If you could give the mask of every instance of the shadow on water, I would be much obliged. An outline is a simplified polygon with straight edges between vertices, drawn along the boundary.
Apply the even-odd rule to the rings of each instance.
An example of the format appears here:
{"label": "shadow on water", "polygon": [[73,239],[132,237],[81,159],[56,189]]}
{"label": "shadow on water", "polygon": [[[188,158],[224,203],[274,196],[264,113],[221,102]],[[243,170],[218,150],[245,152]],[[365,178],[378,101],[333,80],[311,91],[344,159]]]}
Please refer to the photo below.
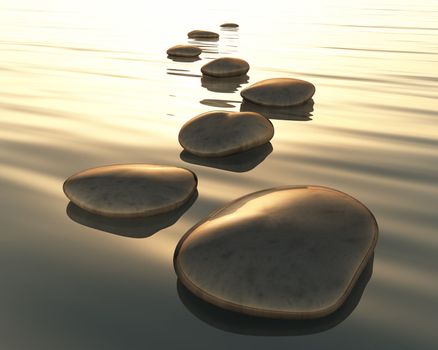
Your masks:
{"label": "shadow on water", "polygon": [[270,319],[250,316],[225,310],[204,301],[193,294],[178,280],[177,283],[177,290],[180,300],[191,313],[202,321],[214,327],[227,332],[246,335],[265,336],[294,336],[305,335],[323,332],[335,327],[346,319],[353,311],[359,303],[366,286],[372,276],[373,268],[374,255],[373,255],[353,288],[349,296],[339,309],[330,315],[322,318],[309,320],[290,320]]}
{"label": "shadow on water", "polygon": [[240,101],[227,100],[215,99],[204,99],[199,101],[201,104],[213,107],[224,108],[233,108],[236,106],[233,104],[238,104],[242,102]]}
{"label": "shadow on water", "polygon": [[312,120],[311,116],[313,111],[314,103],[313,99],[310,100],[301,105],[290,107],[271,107],[258,105],[244,100],[241,105],[240,110],[242,112],[255,112],[260,114],[270,119],[287,120],[308,121]]}
{"label": "shadow on water", "polygon": [[115,218],[107,217],[91,213],[77,206],[71,202],[67,205],[66,212],[69,218],[75,222],[88,227],[109,233],[121,236],[135,238],[144,238],[149,237],[158,232],[176,223],[181,217],[194,203],[198,196],[197,190],[188,201],[184,205],[170,212],[154,216],[134,218]]}
{"label": "shadow on water", "polygon": [[244,75],[235,77],[225,78],[217,78],[203,75],[201,79],[201,85],[208,90],[213,92],[226,93],[233,93],[237,91],[242,85],[248,83],[249,79],[249,75]]}
{"label": "shadow on water", "polygon": [[253,169],[266,159],[266,158],[273,150],[272,143],[268,143],[237,154],[224,157],[208,158],[199,157],[184,150],[180,155],[180,159],[188,163],[219,169],[234,172],[246,172]]}

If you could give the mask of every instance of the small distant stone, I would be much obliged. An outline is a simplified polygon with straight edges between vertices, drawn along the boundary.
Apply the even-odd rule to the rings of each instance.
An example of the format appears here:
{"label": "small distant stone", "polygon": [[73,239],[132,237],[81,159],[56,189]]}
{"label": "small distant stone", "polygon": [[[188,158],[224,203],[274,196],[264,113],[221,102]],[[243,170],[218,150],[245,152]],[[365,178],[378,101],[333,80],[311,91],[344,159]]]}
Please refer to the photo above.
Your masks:
{"label": "small distant stone", "polygon": [[259,191],[240,198],[217,210],[189,230],[179,242],[174,255],[174,266],[180,281],[193,293],[203,300],[222,308],[250,315],[272,318],[303,319],[324,317],[336,311],[346,300],[362,272],[372,257],[378,235],[378,228],[374,216],[363,204],[346,194],[330,188],[315,186],[288,186]]}
{"label": "small distant stone", "polygon": [[191,45],[177,45],[172,47],[167,50],[167,54],[170,56],[183,57],[196,57],[200,55],[202,51],[199,47]]}
{"label": "small distant stone", "polygon": [[195,192],[197,185],[197,176],[187,169],[169,166],[142,164],[125,164],[104,166],[90,169],[77,173],[66,180],[63,187],[64,192],[69,199],[79,207],[92,213],[110,217],[135,217],[162,214],[178,208],[188,201]]}
{"label": "small distant stone", "polygon": [[201,72],[206,75],[214,77],[231,77],[243,75],[249,71],[250,67],[248,63],[244,60],[237,58],[226,57],[222,57],[214,60],[206,64],[201,68]]}
{"label": "small distant stone", "polygon": [[202,157],[220,157],[229,155],[248,150],[266,143],[273,137],[274,131],[272,123],[267,119],[259,114],[251,112],[238,112],[212,111],[196,116],[184,124],[179,134],[179,141],[182,147],[187,151],[195,155]]}
{"label": "small distant stone", "polygon": [[269,79],[258,82],[242,90],[240,95],[246,100],[258,104],[266,106],[279,107],[285,107],[299,105],[309,100],[315,94],[315,86],[309,82],[303,80],[288,78],[275,78],[273,79]]}
{"label": "small distant stone", "polygon": [[238,24],[234,23],[224,23],[220,25],[220,27],[225,28],[238,28],[239,26]]}
{"label": "small distant stone", "polygon": [[202,30],[194,30],[188,33],[188,37],[190,38],[199,39],[197,38],[203,39],[201,38],[206,38],[210,39],[219,38],[219,34],[214,32]]}

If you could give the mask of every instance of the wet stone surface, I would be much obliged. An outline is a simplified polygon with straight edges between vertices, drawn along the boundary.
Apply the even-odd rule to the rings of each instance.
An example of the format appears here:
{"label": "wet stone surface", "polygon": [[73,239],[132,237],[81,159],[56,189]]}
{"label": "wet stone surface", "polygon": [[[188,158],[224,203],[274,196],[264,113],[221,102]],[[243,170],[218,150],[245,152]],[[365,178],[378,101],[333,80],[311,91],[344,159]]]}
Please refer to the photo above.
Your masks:
{"label": "wet stone surface", "polygon": [[174,264],[178,277],[185,287],[203,300],[225,309],[251,315],[272,318],[305,319],[324,317],[334,312],[343,304],[373,253],[377,240],[378,228],[373,215],[364,205],[346,194],[329,188],[314,186],[292,186],[263,190],[243,197],[218,210],[196,225],[181,239],[175,251]]}

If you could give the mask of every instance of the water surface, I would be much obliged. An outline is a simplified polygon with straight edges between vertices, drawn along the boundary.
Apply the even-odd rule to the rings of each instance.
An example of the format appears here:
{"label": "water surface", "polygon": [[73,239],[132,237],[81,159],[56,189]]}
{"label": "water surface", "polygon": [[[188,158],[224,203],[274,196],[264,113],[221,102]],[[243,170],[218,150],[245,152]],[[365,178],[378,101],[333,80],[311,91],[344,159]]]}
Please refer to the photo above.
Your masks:
{"label": "water surface", "polygon": [[[0,347],[6,349],[126,349],[188,347],[195,349],[240,347],[256,349],[277,348],[433,349],[438,348],[437,325],[438,185],[438,44],[438,2],[431,0],[411,2],[395,0],[271,1],[269,8],[246,1],[155,3],[134,0],[116,1],[3,1],[0,5],[0,250],[2,285],[1,290]],[[283,334],[241,334],[198,318],[182,295],[171,262],[177,241],[189,228],[213,210],[242,195],[270,186],[312,184],[334,187],[361,200],[375,213],[381,232],[374,259],[373,272],[358,304],[344,320],[303,332],[291,330]],[[199,176],[198,198],[180,217],[170,218],[156,234],[120,235],[116,229],[99,230],[99,224],[82,225],[72,218],[61,184],[70,174],[99,165],[130,162],[158,163],[189,167]],[[177,138],[180,127],[193,116],[212,109],[245,110],[238,92],[247,85],[270,77],[293,77],[309,80],[318,88],[311,105],[295,113],[272,116],[276,134],[268,148],[243,159],[206,163],[182,154]],[[197,28],[219,31],[219,24],[231,21],[240,23],[239,31],[221,31],[221,40],[198,43],[205,49],[200,60],[192,62],[167,60],[165,52],[168,47],[189,42],[185,33]],[[200,67],[211,59],[223,56],[238,56],[252,65],[247,78],[223,83],[200,78]]]}

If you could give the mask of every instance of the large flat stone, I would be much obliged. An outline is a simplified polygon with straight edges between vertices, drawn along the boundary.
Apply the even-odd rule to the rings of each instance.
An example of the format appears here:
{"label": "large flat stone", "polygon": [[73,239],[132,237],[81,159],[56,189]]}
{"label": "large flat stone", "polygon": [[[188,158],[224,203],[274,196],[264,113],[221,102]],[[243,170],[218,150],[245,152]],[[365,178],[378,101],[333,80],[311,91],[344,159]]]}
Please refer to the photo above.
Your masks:
{"label": "large flat stone", "polygon": [[190,199],[197,187],[197,176],[187,169],[168,166],[144,164],[125,164],[123,165],[111,165],[94,168],[79,172],[66,180],[63,187],[64,193],[77,206],[92,213],[112,217],[135,217],[162,214],[173,210],[181,206]]}
{"label": "large flat stone", "polygon": [[246,100],[258,104],[266,106],[281,107],[296,106],[308,101],[315,94],[315,86],[309,82],[303,80],[288,78],[275,78],[273,79],[269,79],[258,82],[242,90],[240,95]]}
{"label": "large flat stone", "polygon": [[196,116],[183,125],[179,134],[179,141],[182,147],[187,151],[195,155],[203,157],[220,157],[229,155],[248,150],[266,143],[273,137],[274,131],[272,124],[268,119],[256,113],[250,112],[238,112],[212,111]]}
{"label": "large flat stone", "polygon": [[291,186],[260,191],[243,197],[216,211],[189,230],[180,241],[175,251],[174,262],[176,273],[186,288],[202,299],[222,308],[251,315],[272,318],[305,319],[327,316],[337,310],[345,301],[372,254],[377,241],[378,229],[374,216],[364,205],[346,194],[329,188],[314,186]]}

